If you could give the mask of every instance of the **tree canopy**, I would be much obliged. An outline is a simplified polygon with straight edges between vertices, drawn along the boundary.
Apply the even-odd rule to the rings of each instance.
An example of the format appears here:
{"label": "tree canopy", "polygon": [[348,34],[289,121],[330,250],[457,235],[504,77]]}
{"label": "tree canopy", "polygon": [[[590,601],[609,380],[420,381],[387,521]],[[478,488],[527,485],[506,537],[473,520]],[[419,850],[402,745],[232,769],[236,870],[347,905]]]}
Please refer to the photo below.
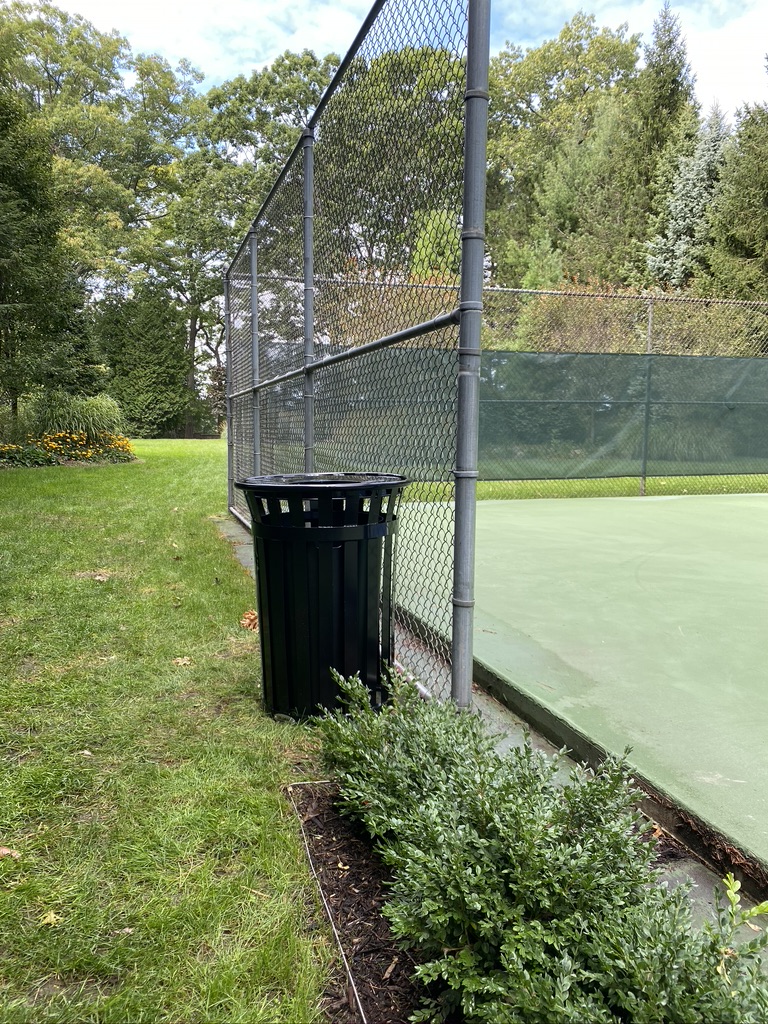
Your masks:
{"label": "tree canopy", "polygon": [[[0,390],[15,411],[20,397],[43,385],[93,393],[107,388],[124,404],[127,420],[136,433],[212,429],[211,409],[205,412],[206,389],[220,377],[223,363],[222,276],[224,268],[339,62],[335,55],[283,54],[270,66],[201,94],[202,74],[184,60],[175,68],[158,55],[136,54],[117,32],[102,33],[80,15],[71,15],[46,2],[6,0],[0,4],[0,290]],[[149,368],[157,355],[163,372]]]}
{"label": "tree canopy", "polygon": [[[202,74],[184,60],[174,67],[157,55],[135,53],[119,32],[105,32],[43,0],[0,0],[0,399],[16,413],[25,396],[51,386],[86,395],[108,390],[123,404],[127,420],[138,433],[209,430],[220,413],[223,367],[222,272],[340,64],[336,54],[285,53],[266,66],[202,92]],[[700,114],[680,21],[665,2],[646,45],[624,25],[608,28],[581,11],[555,37],[525,51],[509,43],[492,59],[488,179],[488,273],[491,284],[555,288],[579,286],[768,298],[768,105],[745,106],[731,128],[717,111]],[[451,286],[457,279],[460,230],[463,63],[458,54],[424,44],[355,58],[346,70],[344,87],[326,107],[316,132],[316,267],[326,279],[355,272],[363,279]],[[260,239],[265,268],[294,248],[290,270],[301,266],[299,220]],[[319,329],[327,303],[318,297]]]}

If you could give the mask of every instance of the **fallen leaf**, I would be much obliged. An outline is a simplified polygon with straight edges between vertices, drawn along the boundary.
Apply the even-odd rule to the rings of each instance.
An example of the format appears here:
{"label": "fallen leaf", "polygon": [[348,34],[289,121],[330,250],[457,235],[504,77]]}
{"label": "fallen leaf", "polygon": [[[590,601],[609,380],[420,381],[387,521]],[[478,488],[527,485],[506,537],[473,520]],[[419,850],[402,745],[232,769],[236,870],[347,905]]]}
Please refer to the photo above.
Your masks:
{"label": "fallen leaf", "polygon": [[50,911],[39,918],[40,924],[52,927],[59,925],[63,919],[61,916],[52,911]]}
{"label": "fallen leaf", "polygon": [[79,751],[78,750],[78,754],[84,757],[92,757],[94,756],[92,752],[87,749],[84,749]]}
{"label": "fallen leaf", "polygon": [[134,933],[134,928],[130,927],[127,927],[116,931],[114,931],[111,933],[113,936],[120,935],[130,935]]}
{"label": "fallen leaf", "polygon": [[191,666],[193,663],[191,657],[178,657],[173,659],[173,664],[180,666]]}
{"label": "fallen leaf", "polygon": [[19,859],[21,854],[17,851],[4,846],[0,846],[0,858],[5,857],[10,857],[14,859]]}
{"label": "fallen leaf", "polygon": [[349,870],[349,866],[344,864],[340,861],[337,864],[338,868],[344,871],[345,871]]}
{"label": "fallen leaf", "polygon": [[258,616],[255,610],[248,610],[243,616],[240,621],[241,626],[252,631],[258,631]]}

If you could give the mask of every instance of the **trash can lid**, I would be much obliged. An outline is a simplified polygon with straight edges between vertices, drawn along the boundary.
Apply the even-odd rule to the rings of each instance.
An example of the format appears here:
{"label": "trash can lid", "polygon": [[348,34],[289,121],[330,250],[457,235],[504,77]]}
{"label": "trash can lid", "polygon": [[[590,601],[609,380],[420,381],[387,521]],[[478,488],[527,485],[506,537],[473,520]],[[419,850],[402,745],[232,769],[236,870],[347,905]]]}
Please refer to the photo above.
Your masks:
{"label": "trash can lid", "polygon": [[304,491],[309,495],[334,491],[341,493],[372,489],[387,489],[404,487],[409,481],[407,477],[393,474],[371,473],[296,473],[264,476],[254,476],[235,482],[235,486],[242,490],[259,491],[277,496],[278,492],[288,491],[293,494]]}

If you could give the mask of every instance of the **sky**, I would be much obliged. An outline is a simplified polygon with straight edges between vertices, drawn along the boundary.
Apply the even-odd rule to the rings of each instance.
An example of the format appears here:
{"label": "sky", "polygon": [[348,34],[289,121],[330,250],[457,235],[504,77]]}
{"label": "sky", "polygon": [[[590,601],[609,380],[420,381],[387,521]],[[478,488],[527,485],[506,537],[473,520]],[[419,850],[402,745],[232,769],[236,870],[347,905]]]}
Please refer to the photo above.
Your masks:
{"label": "sky", "polygon": [[[203,89],[270,63],[285,50],[312,49],[319,57],[331,52],[346,53],[371,5],[370,0],[189,0],[53,0],[55,6],[82,15],[102,31],[115,29],[128,40],[134,53],[158,53],[174,64],[185,57],[205,75]],[[670,6],[678,17],[697,84],[697,96],[705,114],[716,101],[730,118],[742,103],[768,102],[768,74],[764,68],[768,45],[768,4],[763,0],[681,0]],[[524,0],[492,0],[492,52],[498,52],[508,41],[526,49],[556,36],[564,24],[580,9],[595,15],[598,25],[615,29],[626,22],[630,33],[640,33],[644,42],[650,42],[653,24],[663,0],[628,2],[617,0],[551,0],[545,5]]]}

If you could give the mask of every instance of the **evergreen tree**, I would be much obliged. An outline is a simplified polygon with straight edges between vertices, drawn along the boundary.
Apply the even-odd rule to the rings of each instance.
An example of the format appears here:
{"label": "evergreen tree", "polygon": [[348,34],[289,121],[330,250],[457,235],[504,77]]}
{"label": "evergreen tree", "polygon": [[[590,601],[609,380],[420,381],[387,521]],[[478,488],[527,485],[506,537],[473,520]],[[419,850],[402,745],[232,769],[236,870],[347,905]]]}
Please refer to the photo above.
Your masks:
{"label": "evergreen tree", "polygon": [[152,437],[177,434],[182,431],[192,398],[187,386],[189,363],[185,345],[185,314],[169,300],[164,289],[150,282],[146,282],[131,292],[115,291],[102,302],[96,320],[96,331],[112,372],[107,391],[120,404],[128,433],[133,436]]}
{"label": "evergreen tree", "polygon": [[553,250],[561,253],[565,277],[596,288],[640,286],[647,274],[645,244],[654,221],[663,171],[672,159],[672,151],[685,144],[686,132],[695,113],[693,82],[676,19],[665,4],[655,24],[652,42],[645,50],[645,66],[626,87],[604,90],[595,102],[591,123],[575,121],[544,169],[536,193],[538,212],[532,231],[533,238],[547,238]]}
{"label": "evergreen tree", "polygon": [[687,286],[704,264],[711,240],[708,218],[708,210],[716,189],[724,159],[724,150],[731,131],[719,108],[715,107],[700,129],[695,150],[692,155],[681,157],[678,162],[678,172],[660,218],[663,228],[647,245],[647,266],[652,279],[663,287],[681,289]]}
{"label": "evergreen tree", "polygon": [[636,146],[634,154],[639,180],[652,196],[651,187],[655,177],[658,163],[668,144],[675,135],[675,128],[679,120],[691,106],[696,107],[695,94],[695,77],[691,71],[678,17],[672,14],[669,2],[666,0],[654,23],[652,41],[644,50],[644,65],[634,86],[632,118],[634,123]]}
{"label": "evergreen tree", "polygon": [[83,306],[84,296],[59,240],[60,217],[57,206],[49,137],[39,117],[27,111],[23,102],[7,84],[0,84],[0,391],[16,416],[21,395],[40,384],[93,394],[100,386],[98,363],[88,339]]}
{"label": "evergreen tree", "polygon": [[768,158],[768,104],[746,106],[741,112],[733,138],[726,148],[724,162],[710,212],[711,248],[709,252],[709,288],[719,295],[750,299],[768,300]]}

